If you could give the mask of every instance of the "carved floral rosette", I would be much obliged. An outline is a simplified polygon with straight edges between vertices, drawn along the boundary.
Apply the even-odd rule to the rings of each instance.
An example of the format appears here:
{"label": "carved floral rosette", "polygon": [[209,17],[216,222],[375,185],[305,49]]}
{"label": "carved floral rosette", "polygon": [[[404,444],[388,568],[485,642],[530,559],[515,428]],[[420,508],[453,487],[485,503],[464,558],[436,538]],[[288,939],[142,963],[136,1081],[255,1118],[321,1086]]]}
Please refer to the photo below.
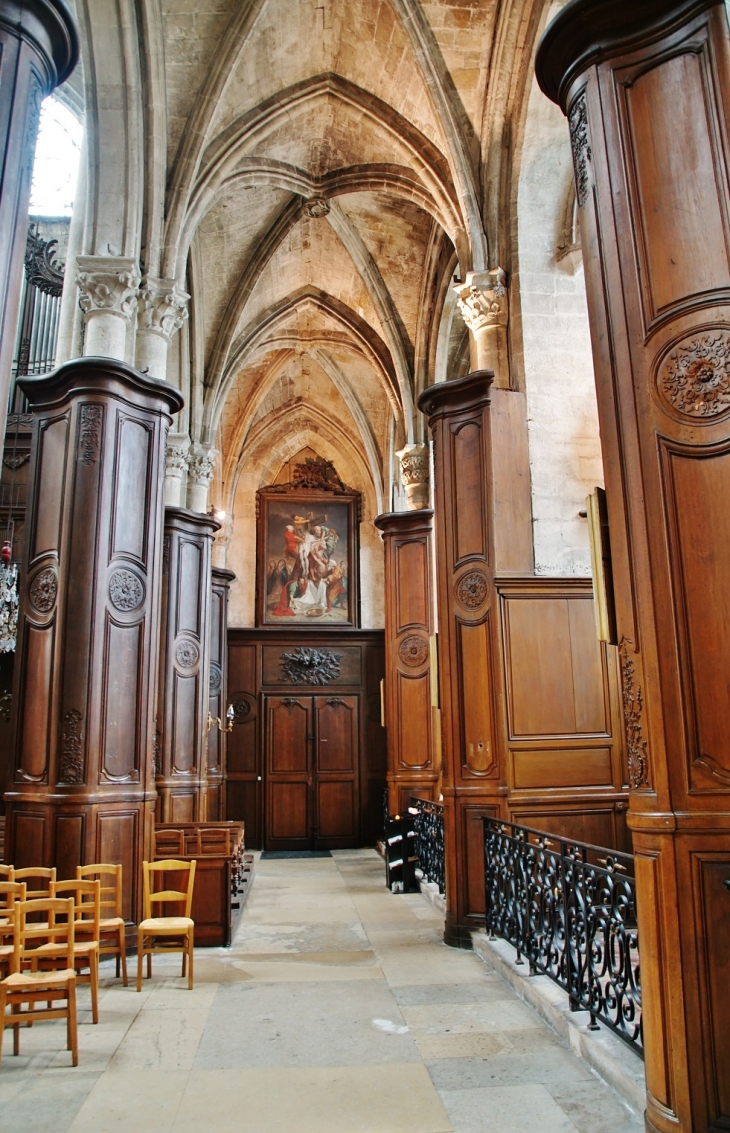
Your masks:
{"label": "carved floral rosette", "polygon": [[426,662],[429,656],[429,645],[427,639],[423,636],[419,634],[410,634],[402,640],[398,649],[398,656],[402,664],[411,667],[420,667]]}
{"label": "carved floral rosette", "polygon": [[699,420],[713,420],[730,411],[730,331],[716,327],[696,331],[676,342],[662,358],[657,369],[656,384],[659,396],[664,405],[679,415]]}

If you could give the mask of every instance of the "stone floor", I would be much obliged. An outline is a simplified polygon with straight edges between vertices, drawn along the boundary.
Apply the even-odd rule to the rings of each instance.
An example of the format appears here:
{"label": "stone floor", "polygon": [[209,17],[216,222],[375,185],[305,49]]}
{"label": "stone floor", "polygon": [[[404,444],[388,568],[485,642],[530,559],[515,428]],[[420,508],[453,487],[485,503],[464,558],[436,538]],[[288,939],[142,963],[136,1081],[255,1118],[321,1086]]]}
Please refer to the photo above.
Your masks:
{"label": "stone floor", "polygon": [[106,964],[98,1026],[90,1023],[87,988],[81,989],[80,1061],[74,1070],[64,1046],[64,1023],[47,1023],[21,1032],[21,1057],[13,1058],[11,1032],[6,1032],[0,1076],[0,1128],[38,1133],[98,1133],[145,1130],[170,1133],[535,1133],[640,1133],[644,1124],[473,954],[444,947],[440,915],[419,895],[392,895],[384,888],[382,863],[374,851],[338,851],[332,858],[262,860],[233,947],[196,953],[196,989],[187,992],[175,960],[159,958],[142,994],[122,987]]}

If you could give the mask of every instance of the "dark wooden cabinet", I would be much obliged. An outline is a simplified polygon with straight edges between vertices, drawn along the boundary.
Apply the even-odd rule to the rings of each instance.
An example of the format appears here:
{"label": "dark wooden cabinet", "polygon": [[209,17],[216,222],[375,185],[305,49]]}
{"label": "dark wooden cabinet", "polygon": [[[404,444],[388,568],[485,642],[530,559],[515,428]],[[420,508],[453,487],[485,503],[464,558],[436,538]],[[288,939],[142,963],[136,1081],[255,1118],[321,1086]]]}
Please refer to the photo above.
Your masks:
{"label": "dark wooden cabinet", "polygon": [[386,773],[385,730],[380,723],[380,682],[383,676],[383,633],[378,631],[335,631],[313,637],[270,630],[230,630],[228,658],[229,697],[234,709],[234,723],[227,749],[227,818],[245,821],[247,846],[275,849],[345,848],[373,844],[382,832],[382,799]]}

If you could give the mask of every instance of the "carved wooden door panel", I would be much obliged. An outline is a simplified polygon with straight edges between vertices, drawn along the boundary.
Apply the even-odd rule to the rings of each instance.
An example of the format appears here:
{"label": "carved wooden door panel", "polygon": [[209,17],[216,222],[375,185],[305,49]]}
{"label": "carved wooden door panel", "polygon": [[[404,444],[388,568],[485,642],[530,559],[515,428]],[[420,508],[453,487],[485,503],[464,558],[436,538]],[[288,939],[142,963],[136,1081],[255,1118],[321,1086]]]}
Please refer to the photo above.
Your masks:
{"label": "carved wooden door panel", "polygon": [[316,848],[329,849],[359,845],[359,743],[358,696],[330,696],[314,697],[314,843]]}
{"label": "carved wooden door panel", "polygon": [[312,697],[268,696],[266,700],[266,849],[311,849],[313,836],[312,783]]}

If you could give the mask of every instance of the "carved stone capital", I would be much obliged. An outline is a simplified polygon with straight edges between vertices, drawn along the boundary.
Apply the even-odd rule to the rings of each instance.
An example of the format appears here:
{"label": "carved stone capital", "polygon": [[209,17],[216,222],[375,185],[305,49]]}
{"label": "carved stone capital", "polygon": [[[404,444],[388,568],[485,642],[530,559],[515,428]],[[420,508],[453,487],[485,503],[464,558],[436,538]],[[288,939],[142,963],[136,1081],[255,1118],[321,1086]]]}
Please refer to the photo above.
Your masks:
{"label": "carved stone capital", "polygon": [[138,298],[138,329],[163,336],[169,342],[173,336],[183,325],[188,316],[187,306],[190,296],[179,287],[175,280],[154,278],[148,276],[142,281]]}
{"label": "carved stone capital", "polygon": [[214,477],[216,450],[212,448],[197,445],[190,455],[188,467],[188,505],[191,510],[203,513],[207,510],[208,489]]}
{"label": "carved stone capital", "polygon": [[213,567],[226,568],[228,550],[230,545],[233,532],[233,521],[232,517],[227,517],[222,522],[221,527],[214,539],[212,551]]}
{"label": "carved stone capital", "polygon": [[498,268],[490,271],[468,273],[465,281],[454,286],[460,312],[470,332],[471,342],[471,370],[492,370],[495,375],[495,386],[509,387],[509,358],[507,340],[507,329],[509,318],[508,296],[506,275],[503,269]]}
{"label": "carved stone capital", "polygon": [[405,488],[409,510],[421,510],[429,506],[429,451],[427,443],[407,445],[396,453],[400,463],[402,480]]}
{"label": "carved stone capital", "polygon": [[78,270],[76,281],[79,291],[79,304],[87,317],[98,313],[117,316],[129,322],[134,314],[141,277],[135,259],[131,257],[103,256],[77,256]]}
{"label": "carved stone capital", "polygon": [[165,459],[165,504],[171,506],[182,506],[182,485],[185,474],[188,470],[190,439],[187,433],[169,433],[167,439]]}
{"label": "carved stone capital", "polygon": [[506,274],[503,269],[499,268],[486,272],[468,272],[465,282],[455,285],[459,309],[468,328],[475,335],[484,328],[496,326],[506,327],[508,323],[508,306]]}

